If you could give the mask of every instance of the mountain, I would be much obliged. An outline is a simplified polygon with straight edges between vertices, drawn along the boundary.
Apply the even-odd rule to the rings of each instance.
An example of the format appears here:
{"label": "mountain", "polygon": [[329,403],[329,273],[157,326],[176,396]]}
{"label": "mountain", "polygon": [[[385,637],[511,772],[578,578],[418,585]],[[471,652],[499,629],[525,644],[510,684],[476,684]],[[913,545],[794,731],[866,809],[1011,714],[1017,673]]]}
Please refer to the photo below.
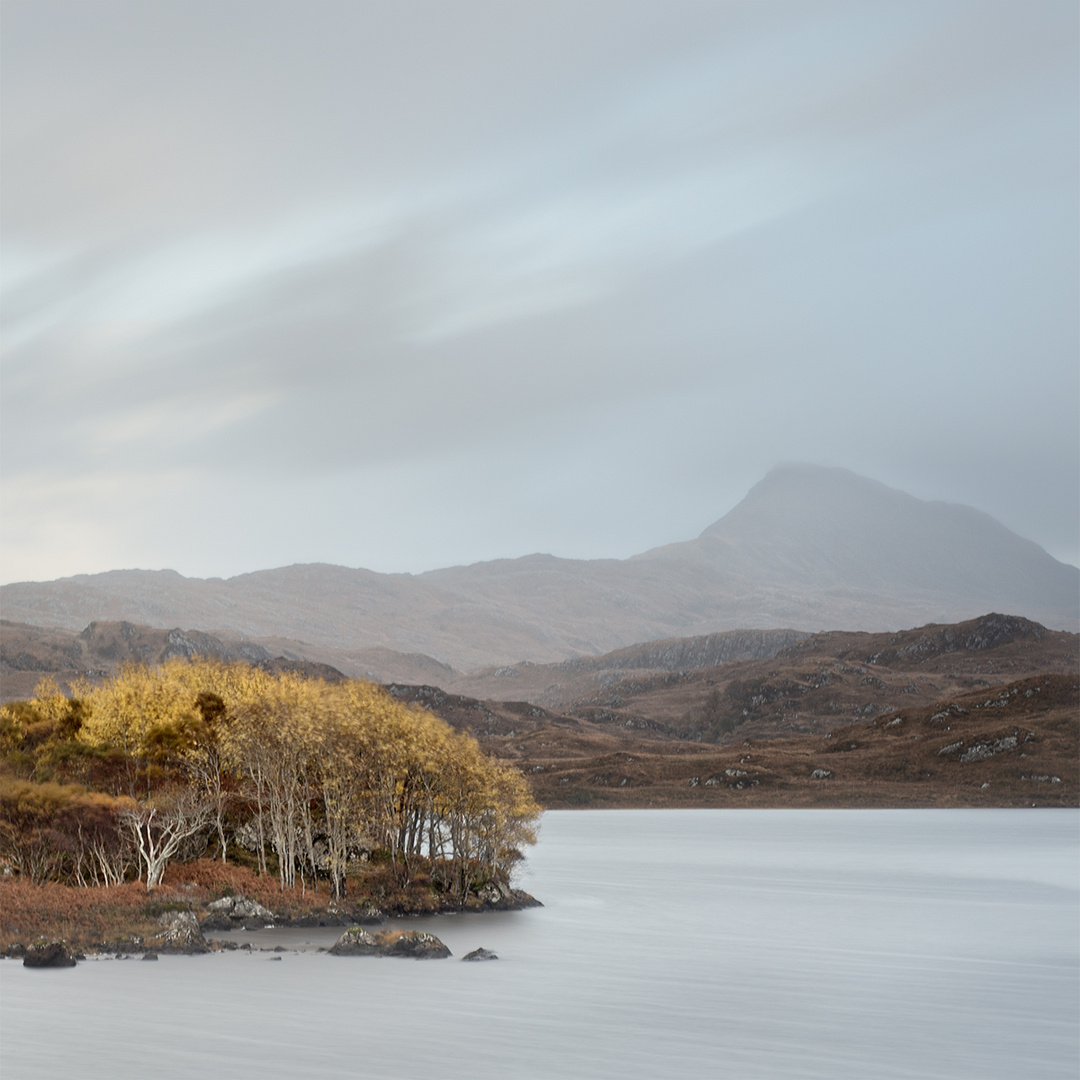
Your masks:
{"label": "mountain", "polygon": [[892,630],[928,622],[953,623],[996,609],[1024,616],[1056,629],[1080,629],[1080,572],[972,508],[920,500],[844,470],[802,465],[776,468],[749,492],[743,501],[694,540],[660,547],[625,560],[568,560],[542,554],[413,574],[389,574],[317,564],[299,565],[223,579],[187,579],[172,571],[128,570],[1,587],[3,617],[23,623],[80,630],[92,621],[125,621],[158,627],[193,626],[223,637],[288,639],[334,650],[384,649],[430,656],[461,671],[521,661],[548,662],[603,653],[640,642],[750,628]]}

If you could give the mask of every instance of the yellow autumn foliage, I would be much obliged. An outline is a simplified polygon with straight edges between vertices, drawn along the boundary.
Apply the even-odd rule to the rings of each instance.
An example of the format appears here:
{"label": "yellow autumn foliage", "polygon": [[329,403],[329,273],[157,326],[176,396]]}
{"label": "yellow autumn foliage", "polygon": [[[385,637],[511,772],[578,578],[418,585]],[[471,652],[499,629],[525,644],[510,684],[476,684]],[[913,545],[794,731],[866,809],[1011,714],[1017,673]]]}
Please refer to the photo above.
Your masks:
{"label": "yellow autumn foliage", "polygon": [[473,738],[455,731],[428,711],[405,706],[376,685],[358,680],[332,684],[288,673],[273,675],[247,665],[175,660],[156,668],[129,666],[99,687],[84,683],[73,688],[83,707],[80,741],[121,749],[131,763],[126,794],[153,800],[155,786],[184,784],[197,789],[213,807],[223,856],[226,848],[227,795],[234,791],[232,827],[256,835],[263,867],[267,847],[276,855],[282,887],[290,887],[298,874],[330,876],[337,893],[343,889],[347,864],[361,851],[384,850],[406,875],[421,860],[443,884],[461,894],[484,879],[505,878],[524,844],[534,843],[539,809],[520,773],[485,756]]}

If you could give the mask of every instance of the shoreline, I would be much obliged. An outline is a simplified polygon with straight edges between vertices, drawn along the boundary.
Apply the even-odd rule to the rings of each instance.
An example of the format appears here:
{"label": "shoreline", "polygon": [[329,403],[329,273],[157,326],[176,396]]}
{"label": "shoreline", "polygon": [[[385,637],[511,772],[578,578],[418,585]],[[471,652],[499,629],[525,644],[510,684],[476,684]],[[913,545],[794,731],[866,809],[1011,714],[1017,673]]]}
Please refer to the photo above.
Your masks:
{"label": "shoreline", "polygon": [[240,948],[240,943],[223,943],[205,934],[272,928],[295,929],[378,927],[387,921],[437,915],[514,911],[543,905],[537,898],[498,879],[461,899],[436,891],[424,877],[402,885],[385,866],[350,881],[355,896],[336,901],[329,892],[303,888],[281,891],[276,878],[259,877],[245,868],[198,860],[193,863],[173,865],[163,884],[149,893],[142,882],[85,888],[52,882],[37,884],[15,879],[0,880],[0,957],[23,958],[32,947],[57,942],[73,956],[137,955],[141,953],[196,954]]}

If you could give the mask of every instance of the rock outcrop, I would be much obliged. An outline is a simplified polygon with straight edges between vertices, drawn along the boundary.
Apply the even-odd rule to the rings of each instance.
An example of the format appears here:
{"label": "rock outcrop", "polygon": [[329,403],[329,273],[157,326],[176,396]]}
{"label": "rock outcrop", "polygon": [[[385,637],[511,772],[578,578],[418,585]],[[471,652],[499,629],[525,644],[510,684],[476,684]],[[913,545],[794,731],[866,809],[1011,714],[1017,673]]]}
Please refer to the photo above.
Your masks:
{"label": "rock outcrop", "polygon": [[256,901],[240,896],[227,896],[208,904],[207,908],[210,914],[203,919],[200,925],[202,930],[260,929],[273,924],[276,918],[271,911]]}
{"label": "rock outcrop", "polygon": [[524,908],[544,906],[536,898],[520,889],[514,889],[510,887],[503,880],[495,880],[478,889],[476,894],[483,908],[495,910],[519,910]]}
{"label": "rock outcrop", "polygon": [[211,952],[210,945],[204,936],[194,913],[190,911],[167,912],[160,916],[159,923],[165,930],[154,940],[154,949],[160,953],[195,955]]}

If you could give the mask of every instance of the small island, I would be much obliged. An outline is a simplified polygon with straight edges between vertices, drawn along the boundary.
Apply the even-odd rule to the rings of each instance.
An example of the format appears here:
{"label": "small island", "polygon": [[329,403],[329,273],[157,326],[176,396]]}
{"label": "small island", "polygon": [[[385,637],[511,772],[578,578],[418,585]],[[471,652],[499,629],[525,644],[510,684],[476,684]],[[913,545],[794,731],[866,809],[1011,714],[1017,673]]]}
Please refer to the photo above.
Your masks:
{"label": "small island", "polygon": [[519,770],[484,755],[476,742],[423,709],[401,703],[370,682],[330,683],[290,673],[269,673],[248,665],[178,660],[154,668],[131,665],[100,685],[81,683],[66,697],[46,678],[30,700],[0,706],[0,951],[9,956],[38,956],[43,946],[61,942],[70,953],[197,952],[233,946],[205,938],[204,931],[289,925],[350,927],[381,922],[386,917],[456,911],[511,910],[539,903],[510,884],[511,872],[535,837],[540,810]]}

